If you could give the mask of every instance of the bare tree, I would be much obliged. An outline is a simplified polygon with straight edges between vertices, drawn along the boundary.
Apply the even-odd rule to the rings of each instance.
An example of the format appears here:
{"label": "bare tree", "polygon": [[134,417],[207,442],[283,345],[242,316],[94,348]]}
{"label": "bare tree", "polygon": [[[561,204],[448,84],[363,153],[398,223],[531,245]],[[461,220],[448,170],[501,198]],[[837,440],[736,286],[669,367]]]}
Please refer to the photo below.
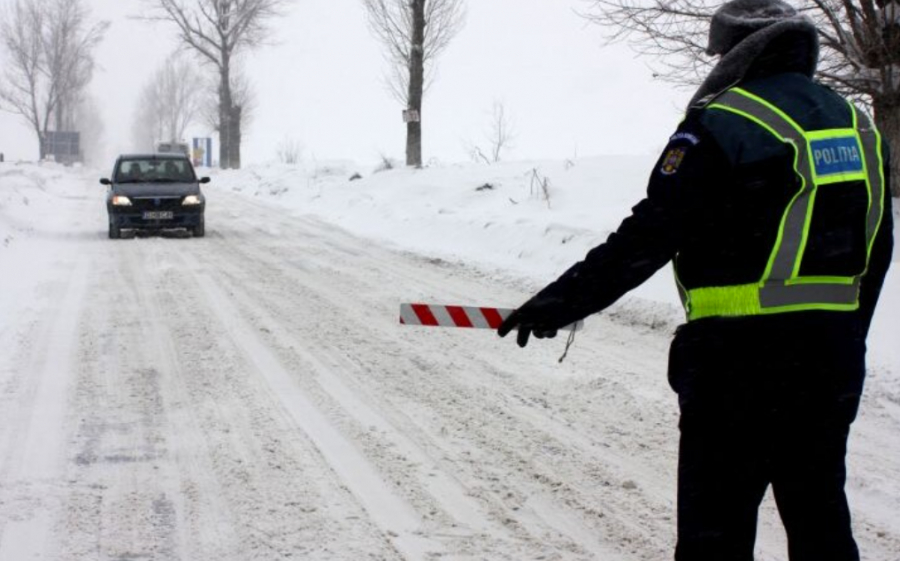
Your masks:
{"label": "bare tree", "polygon": [[302,143],[293,137],[285,137],[279,144],[276,149],[278,161],[281,163],[292,165],[299,163],[302,159],[303,147]]}
{"label": "bare tree", "polygon": [[487,143],[487,154],[479,145],[469,144],[468,150],[473,161],[482,161],[489,164],[501,161],[503,152],[512,146],[515,136],[512,121],[507,112],[505,104],[502,100],[494,100],[490,116],[490,126],[485,136]]}
{"label": "bare tree", "polygon": [[135,138],[143,148],[153,150],[161,141],[181,141],[188,126],[197,119],[204,98],[203,93],[204,81],[194,64],[176,54],[169,57],[144,86],[140,96],[138,110],[135,120]]}
{"label": "bare tree", "polygon": [[15,2],[3,16],[0,22],[0,31],[8,60],[4,74],[4,84],[0,85],[0,100],[6,110],[20,114],[29,122],[39,142],[49,117],[45,93],[43,52],[42,37],[45,25],[45,16],[34,2]]}
{"label": "bare tree", "polygon": [[[242,67],[236,60],[232,62],[230,96],[236,109],[233,116],[231,137],[239,149],[242,136],[253,119],[257,106],[257,97],[250,81]],[[207,93],[202,103],[201,110],[201,120],[209,128],[222,136],[221,101],[218,78],[216,78],[204,88]]]}
{"label": "bare tree", "polygon": [[[871,105],[877,126],[893,147],[900,146],[900,20],[898,0],[792,0],[793,5],[817,24],[822,49],[817,78],[845,95]],[[709,0],[586,0],[593,8],[584,16],[608,29],[610,41],[627,40],[640,53],[656,59],[655,76],[683,86],[696,86],[715,61],[704,54],[710,18],[721,2]],[[892,158],[892,195],[900,198],[900,158]]]}
{"label": "bare tree", "polygon": [[435,60],[460,30],[464,20],[463,0],[363,0],[373,33],[383,44],[386,50],[386,57],[391,67],[388,83],[393,93],[405,108],[404,114],[407,126],[406,165],[422,167],[422,102]]}
{"label": "bare tree", "polygon": [[92,76],[94,64],[93,51],[102,39],[109,22],[89,23],[90,12],[81,0],[15,0],[0,22],[0,35],[9,59],[4,72],[4,84],[0,86],[0,97],[5,109],[20,115],[28,121],[39,141],[41,158],[45,157],[45,146],[43,140],[53,121],[58,131],[72,123],[71,111],[81,102],[82,94]]}
{"label": "bare tree", "polygon": [[99,164],[103,155],[103,145],[105,130],[105,126],[101,116],[101,111],[94,97],[85,94],[70,112],[71,124],[68,130],[77,130],[80,134],[80,144],[83,161],[88,164]]}
{"label": "bare tree", "polygon": [[499,100],[495,100],[493,104],[491,118],[491,128],[488,138],[490,145],[492,162],[500,162],[503,151],[511,147],[513,141],[515,136],[511,119],[507,113],[505,103]]}
{"label": "bare tree", "polygon": [[48,76],[55,77],[57,98],[57,104],[55,110],[56,130],[64,130],[74,122],[74,113],[77,107],[82,101],[82,96],[93,75],[94,63],[93,50],[99,43],[109,25],[108,22],[95,23],[92,27],[89,23],[90,12],[81,0],[44,0],[49,31],[45,36],[45,52]]}
{"label": "bare tree", "polygon": [[135,148],[140,151],[154,152],[162,139],[166,138],[164,110],[155,87],[155,83],[151,81],[146,84],[139,94],[137,105],[132,127],[132,135]]}
{"label": "bare tree", "polygon": [[152,8],[152,14],[144,19],[172,22],[177,26],[180,39],[184,46],[198,54],[201,59],[213,65],[218,72],[216,129],[219,134],[220,166],[224,168],[239,168],[241,164],[240,148],[245,107],[244,102],[235,92],[234,65],[235,59],[241,52],[260,46],[267,36],[267,21],[279,14],[286,0],[143,0]]}

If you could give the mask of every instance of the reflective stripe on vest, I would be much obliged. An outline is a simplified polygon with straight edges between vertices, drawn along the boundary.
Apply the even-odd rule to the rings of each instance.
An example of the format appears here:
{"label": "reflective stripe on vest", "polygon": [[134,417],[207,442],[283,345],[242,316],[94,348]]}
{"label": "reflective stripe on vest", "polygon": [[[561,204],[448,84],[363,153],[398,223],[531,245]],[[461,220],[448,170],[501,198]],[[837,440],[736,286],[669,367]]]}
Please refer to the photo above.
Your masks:
{"label": "reflective stripe on vest", "polygon": [[775,244],[762,277],[758,282],[744,285],[679,289],[689,321],[711,316],[746,316],[815,309],[822,310],[850,311],[858,308],[859,281],[865,271],[854,277],[800,277],[799,272],[808,237],[816,191],[820,185],[850,181],[863,181],[868,191],[869,200],[866,228],[866,265],[882,218],[884,190],[883,166],[880,135],[868,116],[860,123],[860,113],[852,103],[853,128],[805,131],[796,122],[774,105],[740,88],[733,88],[716,99],[707,109],[728,111],[751,120],[794,149],[794,168],[801,181],[800,188],[787,205],[780,224]]}

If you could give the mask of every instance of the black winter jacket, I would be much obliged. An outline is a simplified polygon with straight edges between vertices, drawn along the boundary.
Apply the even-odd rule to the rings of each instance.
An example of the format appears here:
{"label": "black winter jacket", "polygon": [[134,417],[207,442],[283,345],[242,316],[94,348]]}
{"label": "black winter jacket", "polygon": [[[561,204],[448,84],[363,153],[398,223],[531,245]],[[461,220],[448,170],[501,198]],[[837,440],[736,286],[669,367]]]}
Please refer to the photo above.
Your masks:
{"label": "black winter jacket", "polygon": [[[786,205],[797,189],[797,177],[793,169],[793,150],[751,121],[730,113],[699,107],[690,110],[652,172],[646,198],[633,207],[633,212],[609,238],[540,293],[561,301],[561,324],[600,311],[637,286],[674,258],[681,281],[686,288],[734,285],[756,282],[761,278]],[[852,127],[851,109],[840,96],[799,73],[783,72],[744,81],[739,86],[780,107],[806,130]],[[884,143],[885,211],[861,288],[859,312],[793,312],[760,318],[705,318],[690,325],[739,321],[779,323],[784,315],[796,316],[790,322],[811,318],[813,322],[855,323],[854,331],[865,338],[892,254],[893,236],[888,147]],[[806,255],[827,255],[842,243],[830,232],[817,230],[813,222]],[[834,201],[816,212],[842,212],[850,209],[845,201]],[[847,254],[841,267],[850,270],[859,263],[860,255]]]}

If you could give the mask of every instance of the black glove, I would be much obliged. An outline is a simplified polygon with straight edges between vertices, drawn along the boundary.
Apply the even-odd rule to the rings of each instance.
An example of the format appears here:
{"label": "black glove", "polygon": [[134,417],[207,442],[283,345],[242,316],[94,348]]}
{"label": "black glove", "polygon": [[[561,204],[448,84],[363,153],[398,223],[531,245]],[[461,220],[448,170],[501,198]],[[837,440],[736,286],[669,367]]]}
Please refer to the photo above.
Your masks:
{"label": "black glove", "polygon": [[551,338],[555,337],[559,329],[579,319],[570,306],[561,298],[539,293],[514,311],[502,322],[497,332],[500,337],[504,337],[514,329],[518,328],[517,342],[520,347],[525,347],[532,332],[536,338]]}

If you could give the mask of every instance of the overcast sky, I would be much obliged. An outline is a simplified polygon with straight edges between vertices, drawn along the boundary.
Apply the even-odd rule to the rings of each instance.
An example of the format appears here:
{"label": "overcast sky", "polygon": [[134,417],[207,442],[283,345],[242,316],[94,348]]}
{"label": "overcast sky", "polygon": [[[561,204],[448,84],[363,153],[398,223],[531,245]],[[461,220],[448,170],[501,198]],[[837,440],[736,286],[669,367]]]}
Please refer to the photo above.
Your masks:
{"label": "overcast sky", "polygon": [[[644,154],[659,151],[681,117],[681,109],[691,94],[653,80],[646,60],[636,58],[626,45],[604,46],[602,31],[576,14],[587,6],[583,0],[468,0],[465,27],[437,61],[436,79],[426,95],[423,111],[425,161],[455,162],[468,159],[467,146],[485,145],[493,100],[502,100],[514,124],[515,142],[505,159],[568,158],[605,154]],[[287,138],[302,144],[305,159],[350,159],[363,163],[377,161],[381,155],[402,159],[406,145],[400,106],[385,85],[386,66],[380,45],[369,33],[361,0],[292,0],[283,18],[272,22],[272,43],[251,53],[245,63],[259,102],[254,121],[246,132],[242,154],[245,163],[264,163],[275,159],[278,145]],[[95,16],[112,24],[97,54],[98,69],[90,90],[103,114],[106,157],[133,150],[131,128],[139,91],[150,75],[178,47],[172,26],[133,20],[145,7],[141,0],[87,0]],[[19,117],[0,112],[0,150],[11,159],[36,157],[36,142]],[[191,128],[187,136],[203,136],[209,133],[200,126]]]}

